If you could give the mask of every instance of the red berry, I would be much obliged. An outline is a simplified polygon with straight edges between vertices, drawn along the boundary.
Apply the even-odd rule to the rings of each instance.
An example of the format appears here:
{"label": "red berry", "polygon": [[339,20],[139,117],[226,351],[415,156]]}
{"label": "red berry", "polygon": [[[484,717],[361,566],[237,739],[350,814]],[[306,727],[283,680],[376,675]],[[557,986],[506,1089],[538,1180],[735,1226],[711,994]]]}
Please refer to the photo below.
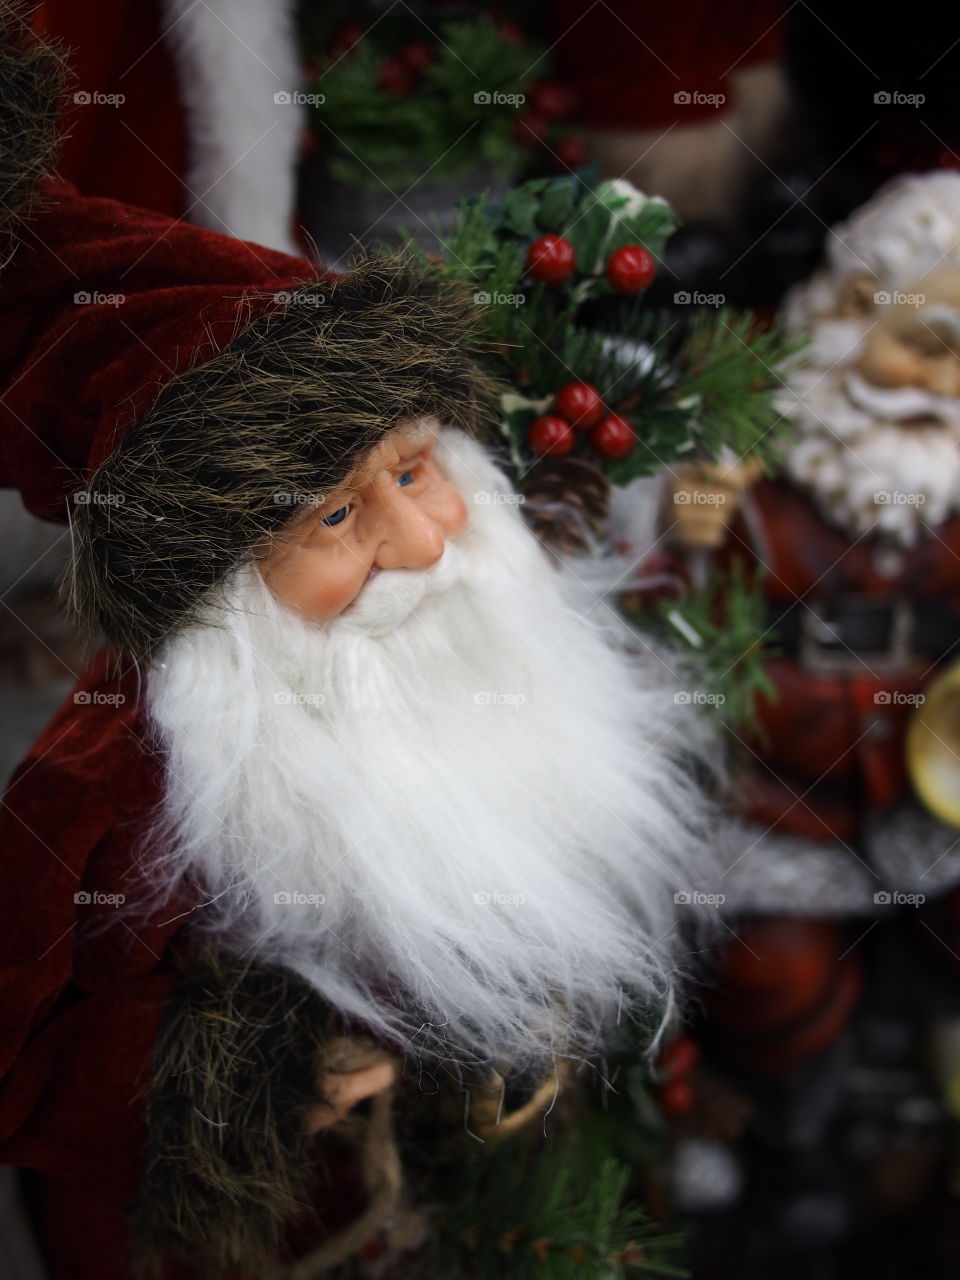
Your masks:
{"label": "red berry", "polygon": [[570,452],[575,442],[574,432],[566,421],[556,416],[547,415],[536,418],[531,424],[528,433],[528,443],[532,451],[541,456],[549,454],[553,456],[562,456]]}
{"label": "red berry", "polygon": [[516,118],[512,125],[512,133],[515,141],[524,147],[532,147],[541,145],[546,136],[548,125],[547,119],[534,113],[527,113]]}
{"label": "red berry", "polygon": [[647,288],[653,281],[656,269],[655,261],[651,253],[641,245],[628,245],[615,250],[609,257],[606,264],[606,276],[613,288],[622,293],[630,295],[638,293]]}
{"label": "red berry", "polygon": [[409,43],[401,49],[399,56],[401,62],[415,72],[421,74],[435,61],[436,55],[434,48],[424,40]]}
{"label": "red berry", "polygon": [[560,167],[571,170],[575,170],[586,164],[589,158],[588,148],[583,140],[572,135],[568,135],[557,142],[552,149],[556,160]]}
{"label": "red berry", "polygon": [[700,1047],[691,1036],[681,1035],[666,1045],[657,1062],[657,1071],[667,1081],[688,1077],[700,1056]]}
{"label": "red berry", "polygon": [[571,115],[577,105],[578,95],[572,87],[561,81],[553,80],[543,80],[533,86],[530,96],[531,104],[535,112],[548,119],[561,119]]}
{"label": "red berry", "polygon": [[692,1110],[695,1100],[692,1088],[686,1081],[674,1080],[662,1087],[657,1094],[659,1105],[664,1114],[671,1117],[679,1117],[687,1114]]}
{"label": "red berry", "polygon": [[378,75],[378,86],[382,91],[398,97],[405,97],[414,89],[415,79],[411,69],[398,59],[392,58],[386,60],[381,64]]}
{"label": "red berry", "polygon": [[557,414],[576,428],[586,430],[595,426],[603,416],[604,410],[602,399],[595,387],[585,382],[572,382],[563,386],[554,396],[554,408]]}
{"label": "red berry", "polygon": [[608,460],[618,460],[628,456],[636,442],[636,436],[629,422],[618,414],[610,413],[600,423],[591,430],[589,440],[592,447],[599,455]]}
{"label": "red berry", "polygon": [[576,257],[572,246],[565,238],[555,235],[545,235],[534,241],[529,247],[526,258],[526,269],[529,276],[535,281],[551,285],[563,284],[573,273],[576,263]]}

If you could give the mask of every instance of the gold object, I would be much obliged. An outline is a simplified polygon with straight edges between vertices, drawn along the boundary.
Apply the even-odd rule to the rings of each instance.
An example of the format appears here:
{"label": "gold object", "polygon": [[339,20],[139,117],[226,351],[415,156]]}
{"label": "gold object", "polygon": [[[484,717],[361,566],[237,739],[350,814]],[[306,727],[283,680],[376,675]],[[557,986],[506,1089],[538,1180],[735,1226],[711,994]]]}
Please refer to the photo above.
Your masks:
{"label": "gold object", "polygon": [[703,460],[675,465],[670,470],[670,477],[666,487],[664,516],[674,540],[686,550],[718,550],[725,541],[728,527],[737,514],[744,493],[762,474],[762,465],[756,457],[737,461],[715,463]]}
{"label": "gold object", "polygon": [[907,771],[915,791],[926,807],[939,819],[951,825],[960,827],[960,662],[956,662],[927,686],[924,701],[912,715],[906,732],[905,755]]}

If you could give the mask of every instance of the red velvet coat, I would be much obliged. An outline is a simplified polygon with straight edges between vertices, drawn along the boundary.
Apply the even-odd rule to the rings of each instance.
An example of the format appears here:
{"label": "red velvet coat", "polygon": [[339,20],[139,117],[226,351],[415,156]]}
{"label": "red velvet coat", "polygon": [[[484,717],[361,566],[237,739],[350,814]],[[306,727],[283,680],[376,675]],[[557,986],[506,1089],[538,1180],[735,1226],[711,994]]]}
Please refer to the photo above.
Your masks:
{"label": "red velvet coat", "polygon": [[[854,840],[866,815],[901,800],[908,789],[903,760],[903,736],[914,705],[904,699],[926,687],[940,665],[937,659],[921,658],[895,672],[885,672],[851,660],[848,671],[829,673],[808,670],[795,654],[785,654],[766,664],[777,697],[760,703],[759,716],[767,740],[752,743],[747,759],[748,814],[763,824],[816,838]],[[960,657],[960,517],[953,517],[904,553],[900,564],[887,576],[879,568],[873,538],[854,540],[825,521],[807,497],[785,481],[763,481],[750,494],[752,520],[738,519],[731,531],[729,552],[759,566],[762,588],[770,603],[784,607],[798,600],[809,606],[856,596],[885,600],[900,597],[912,602],[940,600],[956,615],[954,659]]]}
{"label": "red velvet coat", "polygon": [[[101,655],[79,682],[11,779],[0,813],[0,842],[6,875],[0,906],[0,1163],[22,1168],[24,1193],[51,1280],[131,1280],[127,1209],[138,1195],[147,1136],[146,1109],[156,1037],[183,970],[177,962],[191,953],[188,924],[192,904],[186,897],[151,912],[135,901],[144,831],[162,791],[163,757],[147,728],[135,671],[112,677]],[[321,1182],[317,1204],[324,1231],[337,1232],[361,1211],[366,1201],[359,1164],[350,1150],[332,1139],[319,1154],[334,1180]],[[287,1241],[294,1254],[320,1243],[317,1224],[291,1223]],[[193,1272],[171,1263],[157,1280],[189,1280]]]}
{"label": "red velvet coat", "polygon": [[127,1276],[123,1206],[136,1190],[143,1139],[143,1090],[160,1021],[177,977],[169,957],[169,944],[178,930],[174,911],[130,925],[112,895],[131,894],[128,880],[146,815],[159,794],[160,762],[146,738],[137,705],[135,678],[108,679],[102,659],[90,670],[53,719],[12,778],[0,813],[0,841],[5,871],[0,920],[0,1161],[32,1171],[26,1183],[53,1280],[106,1280]]}

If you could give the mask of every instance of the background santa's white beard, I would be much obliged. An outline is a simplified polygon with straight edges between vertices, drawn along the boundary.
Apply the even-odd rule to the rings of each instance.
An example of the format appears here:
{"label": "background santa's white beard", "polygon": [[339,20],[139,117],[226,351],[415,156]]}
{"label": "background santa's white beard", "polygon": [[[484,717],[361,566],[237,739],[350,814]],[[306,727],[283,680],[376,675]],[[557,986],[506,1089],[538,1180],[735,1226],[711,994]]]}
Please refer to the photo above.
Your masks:
{"label": "background santa's white beard", "polygon": [[675,938],[674,893],[688,884],[700,852],[702,803],[681,750],[691,746],[688,708],[676,705],[670,669],[647,649],[627,653],[628,631],[611,609],[548,560],[512,503],[510,485],[479,445],[445,430],[436,457],[467,498],[472,520],[464,534],[426,574],[384,571],[370,582],[353,608],[324,626],[308,624],[274,600],[251,563],[238,570],[210,610],[209,624],[174,636],[148,676],[148,704],[170,755],[163,832],[170,854],[156,869],[165,888],[189,872],[205,885],[210,903],[198,914],[234,946],[297,970],[338,1008],[379,1030],[399,1033],[408,1047],[457,1058],[537,1063],[555,1053],[590,1053],[632,1008],[654,1012],[668,996]]}

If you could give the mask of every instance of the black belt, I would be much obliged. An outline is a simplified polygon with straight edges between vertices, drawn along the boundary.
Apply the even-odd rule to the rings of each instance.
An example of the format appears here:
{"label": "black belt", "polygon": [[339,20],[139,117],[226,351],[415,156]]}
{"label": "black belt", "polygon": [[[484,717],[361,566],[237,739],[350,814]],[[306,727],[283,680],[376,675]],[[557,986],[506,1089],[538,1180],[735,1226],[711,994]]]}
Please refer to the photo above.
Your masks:
{"label": "black belt", "polygon": [[860,595],[847,595],[840,597],[798,601],[790,605],[774,602],[769,605],[767,641],[788,655],[796,656],[807,669],[823,671],[863,671],[864,667],[878,671],[902,670],[915,658],[940,660],[960,646],[960,615],[944,600],[911,600],[905,597],[878,598]]}

